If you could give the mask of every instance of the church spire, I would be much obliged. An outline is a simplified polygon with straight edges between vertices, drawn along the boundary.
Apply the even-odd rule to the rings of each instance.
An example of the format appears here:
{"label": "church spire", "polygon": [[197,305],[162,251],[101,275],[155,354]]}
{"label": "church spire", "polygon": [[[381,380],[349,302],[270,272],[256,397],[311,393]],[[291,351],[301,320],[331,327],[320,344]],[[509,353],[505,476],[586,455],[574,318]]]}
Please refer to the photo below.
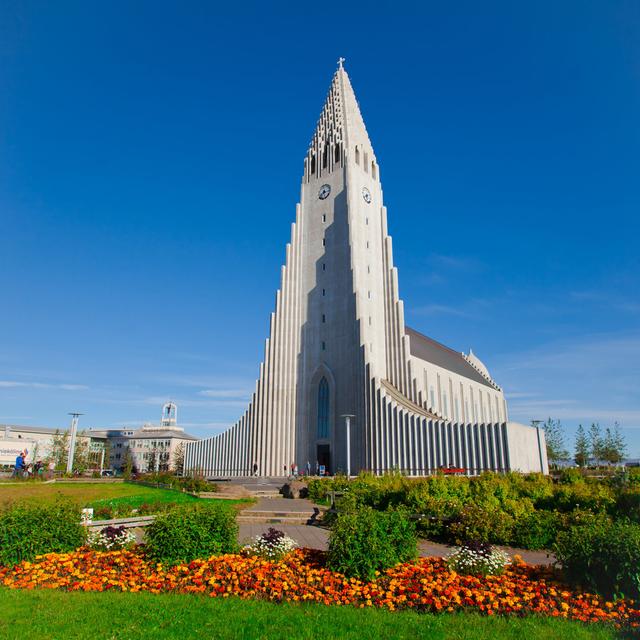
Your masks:
{"label": "church spire", "polygon": [[375,164],[375,159],[368,135],[350,79],[343,65],[345,59],[341,57],[338,61],[338,67],[332,79],[328,94],[307,153],[305,164],[305,181],[308,182],[315,178],[319,178],[343,166],[348,157],[359,163],[361,158]]}

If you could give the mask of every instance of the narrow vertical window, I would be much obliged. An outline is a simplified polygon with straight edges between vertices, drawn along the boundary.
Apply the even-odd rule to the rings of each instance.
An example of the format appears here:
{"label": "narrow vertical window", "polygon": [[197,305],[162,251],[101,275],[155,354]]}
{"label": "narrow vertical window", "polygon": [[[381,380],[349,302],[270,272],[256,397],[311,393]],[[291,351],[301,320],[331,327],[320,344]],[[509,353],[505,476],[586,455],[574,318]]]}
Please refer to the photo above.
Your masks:
{"label": "narrow vertical window", "polygon": [[366,244],[366,248],[369,249],[369,241],[367,241]]}
{"label": "narrow vertical window", "polygon": [[326,240],[324,237],[322,240],[322,245],[325,246],[326,246]]}
{"label": "narrow vertical window", "polygon": [[369,224],[369,220],[367,216],[365,219],[365,224],[367,225]]}
{"label": "narrow vertical window", "polygon": [[355,154],[355,160],[356,164],[359,164],[360,162],[360,154],[359,149],[356,145]]}
{"label": "narrow vertical window", "polygon": [[325,351],[326,349],[326,343],[323,341],[322,340],[321,347],[322,351]]}
{"label": "narrow vertical window", "polygon": [[326,291],[323,287],[322,292],[322,296],[325,296],[326,295]]}
{"label": "narrow vertical window", "polygon": [[323,377],[320,382],[318,388],[318,399],[317,422],[317,439],[326,439],[330,437],[329,420],[329,387],[325,377]]}
{"label": "narrow vertical window", "polygon": [[373,325],[372,324],[372,318],[370,315],[368,319],[369,321],[369,326]]}
{"label": "narrow vertical window", "polygon": [[322,323],[326,323],[326,315],[324,314],[322,314]]}
{"label": "narrow vertical window", "polygon": [[326,221],[326,214],[322,214],[322,222],[325,223]]}

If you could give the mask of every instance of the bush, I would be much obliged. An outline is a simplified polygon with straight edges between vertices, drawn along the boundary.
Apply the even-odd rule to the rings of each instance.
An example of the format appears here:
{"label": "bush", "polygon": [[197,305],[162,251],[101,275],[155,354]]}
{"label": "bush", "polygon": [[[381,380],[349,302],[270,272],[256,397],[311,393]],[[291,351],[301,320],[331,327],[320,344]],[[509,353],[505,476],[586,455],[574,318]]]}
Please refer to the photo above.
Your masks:
{"label": "bush", "polygon": [[449,538],[457,544],[463,544],[470,540],[488,543],[495,543],[508,544],[511,539],[514,520],[512,516],[498,509],[487,508],[469,504],[462,509],[455,520],[449,527],[448,532]]}
{"label": "bush", "polygon": [[289,537],[283,532],[270,527],[268,531],[255,537],[251,543],[245,547],[246,552],[270,560],[275,561],[281,559],[295,549],[297,545],[296,541]]}
{"label": "bush", "polygon": [[640,524],[640,489],[634,489],[621,492],[617,499],[616,506],[616,513],[624,514],[631,520],[636,523]]}
{"label": "bush", "polygon": [[582,584],[588,588],[609,597],[614,596],[636,598],[640,597],[640,526],[631,523],[617,522],[612,523],[603,519],[581,526],[574,526],[558,535],[554,551],[569,580]]}
{"label": "bush", "polygon": [[549,549],[556,538],[560,521],[557,513],[548,511],[535,511],[516,519],[512,532],[511,542],[514,546],[526,549]]}
{"label": "bush", "polygon": [[108,526],[100,530],[94,530],[89,532],[87,539],[87,544],[94,549],[102,551],[110,551],[128,548],[134,544],[136,539],[135,535],[132,530],[128,529],[123,525],[119,526]]}
{"label": "bush", "polygon": [[177,564],[222,553],[231,553],[237,551],[237,538],[238,530],[235,511],[229,505],[205,504],[178,507],[158,516],[146,530],[146,548],[149,555],[156,560],[170,564]]}
{"label": "bush", "polygon": [[477,542],[469,542],[456,549],[445,558],[446,565],[451,570],[461,574],[478,576],[497,575],[502,575],[510,561],[509,555],[498,549],[496,549],[487,543]]}
{"label": "bush", "polygon": [[417,539],[414,525],[404,512],[396,511],[379,512],[365,506],[356,513],[344,513],[339,515],[330,533],[327,559],[329,568],[342,573],[349,577],[371,580],[375,577],[375,573],[412,559],[416,556]]}
{"label": "bush", "polygon": [[53,552],[66,552],[71,551],[83,545],[86,538],[86,530],[80,523],[81,518],[79,509],[70,503],[59,502],[52,505],[30,505],[17,503],[0,514],[0,564],[10,566],[26,560],[32,560],[38,555]]}

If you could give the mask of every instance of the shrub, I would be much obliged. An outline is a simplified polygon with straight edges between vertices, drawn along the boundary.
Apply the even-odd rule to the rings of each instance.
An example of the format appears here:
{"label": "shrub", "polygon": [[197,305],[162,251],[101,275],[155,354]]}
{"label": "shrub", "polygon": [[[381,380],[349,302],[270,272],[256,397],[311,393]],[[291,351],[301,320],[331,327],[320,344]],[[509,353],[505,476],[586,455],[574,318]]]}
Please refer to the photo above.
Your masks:
{"label": "shrub", "polygon": [[621,492],[617,499],[616,506],[616,513],[625,515],[634,522],[640,524],[640,489],[634,489]]}
{"label": "shrub", "polygon": [[32,560],[38,555],[53,552],[66,552],[71,551],[83,545],[86,538],[86,529],[80,525],[80,510],[70,503],[58,502],[52,505],[31,505],[17,503],[0,514],[0,564],[10,566],[25,560]]}
{"label": "shrub", "polygon": [[327,558],[329,568],[342,573],[347,576],[370,580],[375,577],[375,573],[412,559],[415,557],[417,543],[415,526],[405,513],[398,511],[379,512],[365,506],[357,512],[339,514],[330,534]]}
{"label": "shrub", "polygon": [[557,513],[548,511],[535,511],[516,519],[512,532],[511,543],[515,546],[527,549],[549,549],[556,538],[560,521]]}
{"label": "shrub", "polygon": [[111,551],[130,547],[135,541],[135,534],[123,525],[119,526],[107,526],[100,530],[96,530],[90,531],[87,537],[87,544],[94,549],[104,551]]}
{"label": "shrub", "polygon": [[268,531],[260,535],[256,536],[251,544],[244,547],[248,553],[262,557],[269,560],[278,560],[292,551],[298,545],[295,541],[284,533],[271,527]]}
{"label": "shrub", "polygon": [[502,510],[467,504],[460,512],[455,520],[450,525],[448,531],[449,538],[458,544],[462,544],[470,540],[482,542],[508,544],[511,538],[514,521],[513,517]]}
{"label": "shrub", "polygon": [[94,519],[99,520],[109,520],[115,518],[115,512],[112,506],[107,504],[94,507]]}
{"label": "shrub", "polygon": [[611,522],[601,519],[590,524],[574,526],[558,535],[554,551],[569,580],[579,583],[606,596],[622,596],[634,598],[640,597],[640,526],[623,522]]}
{"label": "shrub", "polygon": [[179,506],[158,516],[146,531],[146,548],[149,555],[156,560],[172,564],[191,561],[198,558],[207,558],[211,555],[236,552],[238,530],[235,511],[228,505],[212,504]]}
{"label": "shrub", "polygon": [[469,542],[452,551],[445,559],[445,561],[449,569],[461,574],[478,576],[495,575],[500,575],[504,573],[506,566],[511,563],[508,554],[498,549],[493,548],[490,544],[482,542]]}

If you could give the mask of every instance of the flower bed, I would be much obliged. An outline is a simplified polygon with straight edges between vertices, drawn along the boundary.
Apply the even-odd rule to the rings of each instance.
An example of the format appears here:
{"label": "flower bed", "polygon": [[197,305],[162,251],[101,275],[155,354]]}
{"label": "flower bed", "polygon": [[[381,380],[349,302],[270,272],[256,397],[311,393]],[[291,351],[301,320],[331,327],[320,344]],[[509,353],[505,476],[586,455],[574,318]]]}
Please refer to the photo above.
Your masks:
{"label": "flower bed", "polygon": [[503,575],[480,577],[461,575],[448,570],[443,559],[424,558],[412,563],[401,564],[383,573],[370,582],[347,578],[325,568],[323,553],[298,549],[276,563],[254,556],[229,554],[169,567],[151,562],[141,550],[100,552],[83,549],[71,553],[47,554],[32,562],[25,562],[10,568],[0,568],[0,584],[10,588],[54,588],[72,591],[132,591],[200,593],[221,597],[233,596],[274,601],[313,601],[326,604],[383,607],[391,610],[410,609],[421,611],[479,611],[489,615],[502,614],[519,616],[532,613],[569,618],[590,622],[610,622],[618,626],[640,627],[640,607],[631,600],[606,601],[598,596],[569,590],[555,580],[551,569],[518,564],[510,565]]}

